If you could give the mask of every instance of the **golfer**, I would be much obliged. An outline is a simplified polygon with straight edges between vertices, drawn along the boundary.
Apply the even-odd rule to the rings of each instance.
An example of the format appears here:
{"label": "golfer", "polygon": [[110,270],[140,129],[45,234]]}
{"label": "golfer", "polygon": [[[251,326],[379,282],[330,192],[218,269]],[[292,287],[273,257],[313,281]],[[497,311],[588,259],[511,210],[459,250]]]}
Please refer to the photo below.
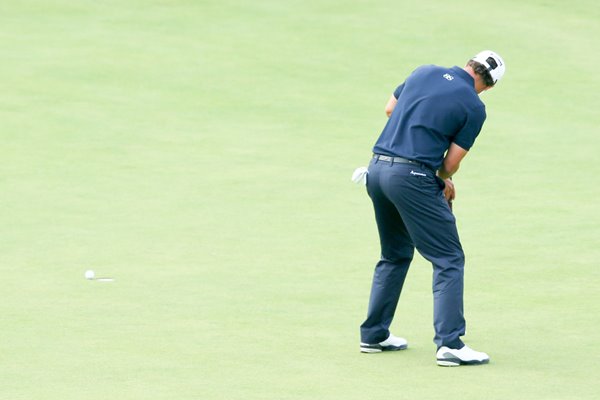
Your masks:
{"label": "golfer", "polygon": [[474,143],[486,118],[485,106],[477,95],[495,86],[505,72],[504,60],[493,51],[483,51],[471,59],[464,68],[457,67],[447,68],[430,65],[419,67],[396,89],[386,105],[386,112],[389,118],[373,149],[374,155],[368,168],[367,191],[373,203],[381,247],[381,257],[375,268],[366,320],[361,326],[361,351],[367,353],[406,349],[407,341],[390,333],[389,329],[415,249],[433,265],[434,323],[437,364],[441,366],[489,363],[489,355],[471,349],[462,342],[466,324],[463,314],[463,276],[465,259],[451,207],[455,194],[451,178]]}

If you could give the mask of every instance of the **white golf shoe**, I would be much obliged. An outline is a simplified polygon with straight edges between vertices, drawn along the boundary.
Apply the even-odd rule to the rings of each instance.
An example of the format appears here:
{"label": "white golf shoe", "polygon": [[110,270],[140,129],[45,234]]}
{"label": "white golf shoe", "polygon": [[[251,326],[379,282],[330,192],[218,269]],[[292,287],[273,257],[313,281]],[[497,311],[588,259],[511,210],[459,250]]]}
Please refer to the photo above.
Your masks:
{"label": "white golf shoe", "polygon": [[473,350],[466,345],[460,349],[451,349],[445,346],[443,346],[438,350],[436,355],[437,359],[437,364],[440,366],[447,366],[472,365],[487,364],[489,361],[489,356],[485,353]]}
{"label": "white golf shoe", "polygon": [[384,351],[395,351],[402,350],[407,348],[407,343],[406,339],[395,336],[391,334],[385,341],[375,344],[360,343],[361,352],[366,353],[378,353]]}

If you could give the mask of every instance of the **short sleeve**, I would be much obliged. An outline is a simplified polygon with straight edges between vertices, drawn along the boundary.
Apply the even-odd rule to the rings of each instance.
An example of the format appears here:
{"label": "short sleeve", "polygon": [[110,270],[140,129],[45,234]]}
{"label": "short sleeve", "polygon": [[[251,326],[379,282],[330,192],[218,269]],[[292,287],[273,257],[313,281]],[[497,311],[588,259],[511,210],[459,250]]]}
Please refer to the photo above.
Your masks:
{"label": "short sleeve", "polygon": [[480,132],[486,118],[485,106],[482,105],[468,113],[465,123],[455,136],[453,142],[462,148],[468,151],[473,145],[477,137]]}
{"label": "short sleeve", "polygon": [[404,87],[404,83],[400,85],[395,89],[395,90],[393,94],[396,99],[398,99]]}

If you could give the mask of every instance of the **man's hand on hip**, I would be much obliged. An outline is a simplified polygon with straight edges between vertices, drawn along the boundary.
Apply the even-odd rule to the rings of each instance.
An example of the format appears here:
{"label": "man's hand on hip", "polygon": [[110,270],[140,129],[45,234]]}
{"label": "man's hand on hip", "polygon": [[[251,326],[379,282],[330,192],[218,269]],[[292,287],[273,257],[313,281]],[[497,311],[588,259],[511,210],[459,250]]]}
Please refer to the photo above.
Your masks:
{"label": "man's hand on hip", "polygon": [[448,178],[443,181],[445,182],[444,195],[447,201],[450,203],[454,200],[455,196],[455,187],[451,179],[449,178]]}

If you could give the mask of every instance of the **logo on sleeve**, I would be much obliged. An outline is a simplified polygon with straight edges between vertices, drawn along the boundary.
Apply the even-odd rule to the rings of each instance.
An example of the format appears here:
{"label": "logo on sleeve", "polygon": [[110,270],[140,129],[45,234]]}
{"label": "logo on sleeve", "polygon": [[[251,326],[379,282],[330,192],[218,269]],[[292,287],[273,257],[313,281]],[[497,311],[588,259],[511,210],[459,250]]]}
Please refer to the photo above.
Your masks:
{"label": "logo on sleeve", "polygon": [[452,81],[454,78],[455,77],[447,73],[442,76],[447,80],[450,81]]}

